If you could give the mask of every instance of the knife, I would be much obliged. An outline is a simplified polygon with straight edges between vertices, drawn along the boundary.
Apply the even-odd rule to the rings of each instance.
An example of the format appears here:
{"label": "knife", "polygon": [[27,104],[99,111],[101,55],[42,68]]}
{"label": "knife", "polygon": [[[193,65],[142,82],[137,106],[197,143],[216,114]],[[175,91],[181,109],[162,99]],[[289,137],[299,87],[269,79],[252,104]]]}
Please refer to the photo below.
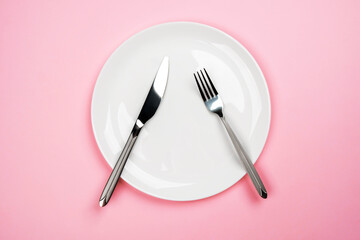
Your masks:
{"label": "knife", "polygon": [[166,55],[162,61],[148,94],[143,105],[139,115],[136,121],[129,137],[118,159],[108,180],[100,197],[99,202],[100,207],[104,207],[109,201],[120,177],[132,149],[141,130],[147,121],[153,117],[159,106],[162,98],[164,94],[166,87],[168,78],[169,66],[169,59]]}

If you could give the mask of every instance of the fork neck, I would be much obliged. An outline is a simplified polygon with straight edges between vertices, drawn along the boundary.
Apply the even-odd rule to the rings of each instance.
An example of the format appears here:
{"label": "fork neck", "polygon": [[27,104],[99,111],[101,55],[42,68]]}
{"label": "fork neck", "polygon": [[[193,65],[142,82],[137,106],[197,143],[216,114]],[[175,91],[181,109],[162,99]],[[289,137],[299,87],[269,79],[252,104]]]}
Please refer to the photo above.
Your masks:
{"label": "fork neck", "polygon": [[210,111],[217,114],[218,116],[222,118],[223,116],[223,106],[221,98],[218,95],[206,101],[205,104],[209,111]]}

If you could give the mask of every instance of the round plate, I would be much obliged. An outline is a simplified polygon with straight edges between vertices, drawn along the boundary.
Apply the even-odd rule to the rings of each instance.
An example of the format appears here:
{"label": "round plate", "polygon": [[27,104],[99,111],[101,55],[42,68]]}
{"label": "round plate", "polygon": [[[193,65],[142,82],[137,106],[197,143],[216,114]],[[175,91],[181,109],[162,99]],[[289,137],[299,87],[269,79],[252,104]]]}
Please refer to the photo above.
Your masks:
{"label": "round plate", "polygon": [[183,201],[201,199],[214,195],[228,188],[238,181],[245,173],[228,136],[219,118],[207,110],[198,91],[193,75],[195,71],[202,67],[206,68],[224,103],[224,113],[254,163],[262,151],[267,137],[270,124],[270,99],[265,79],[258,65],[248,51],[233,38],[221,31],[203,24],[184,22],[174,22],[154,26],[133,36],[121,45],[106,62],[97,80],[93,95],[91,110],[92,125],[97,143],[104,157],[111,167],[114,166],[136,120],[163,57],[170,56],[170,69],[167,88],[162,101],[155,115],[143,128],[131,153],[121,177],[132,186],[148,194],[163,199]]}

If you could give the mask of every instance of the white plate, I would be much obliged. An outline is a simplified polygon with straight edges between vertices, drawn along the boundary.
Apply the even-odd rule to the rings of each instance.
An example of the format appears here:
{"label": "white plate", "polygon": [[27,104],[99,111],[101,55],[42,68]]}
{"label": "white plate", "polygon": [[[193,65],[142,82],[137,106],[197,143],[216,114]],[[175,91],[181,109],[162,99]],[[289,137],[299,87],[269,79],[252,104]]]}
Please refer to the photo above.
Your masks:
{"label": "white plate", "polygon": [[262,150],[267,137],[270,123],[270,99],[265,79],[258,65],[248,51],[233,38],[219,30],[202,24],[186,22],[174,22],[154,26],[135,35],[122,44],[108,59],[99,76],[93,94],[91,114],[93,129],[97,143],[106,161],[113,167],[127,139],[140,110],[163,56],[170,56],[170,69],[167,90],[156,114],[144,127],[133,149],[122,175],[123,179],[131,185],[148,194],[163,199],[183,201],[201,199],[214,195],[230,187],[245,175],[245,171],[241,165],[223,126],[217,116],[208,112],[202,100],[193,77],[193,72],[202,67],[206,67],[224,102],[224,112],[238,137],[243,143],[253,162],[255,162]]}

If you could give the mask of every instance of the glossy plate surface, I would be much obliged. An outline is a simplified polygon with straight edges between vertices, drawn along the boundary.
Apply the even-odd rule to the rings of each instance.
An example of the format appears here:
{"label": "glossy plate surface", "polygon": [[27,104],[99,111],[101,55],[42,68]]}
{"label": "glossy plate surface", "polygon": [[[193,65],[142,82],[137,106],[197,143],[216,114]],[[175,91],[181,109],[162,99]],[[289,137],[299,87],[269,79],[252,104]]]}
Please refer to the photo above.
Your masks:
{"label": "glossy plate surface", "polygon": [[106,161],[113,167],[128,137],[145,99],[160,63],[164,56],[170,56],[170,72],[166,91],[160,106],[153,118],[147,122],[140,134],[121,177],[136,188],[150,195],[164,199],[181,201],[201,199],[214,195],[228,188],[244,176],[245,172],[226,132],[217,116],[208,112],[197,89],[192,73],[202,67],[206,68],[224,102],[224,113],[254,163],[260,154],[266,141],[270,124],[270,100],[266,82],[258,65],[246,49],[230,36],[212,27],[196,23],[184,22],[175,22],[154,26],[135,35],[122,44],[108,59],[99,76],[94,90],[91,109],[92,124],[97,143]]}

